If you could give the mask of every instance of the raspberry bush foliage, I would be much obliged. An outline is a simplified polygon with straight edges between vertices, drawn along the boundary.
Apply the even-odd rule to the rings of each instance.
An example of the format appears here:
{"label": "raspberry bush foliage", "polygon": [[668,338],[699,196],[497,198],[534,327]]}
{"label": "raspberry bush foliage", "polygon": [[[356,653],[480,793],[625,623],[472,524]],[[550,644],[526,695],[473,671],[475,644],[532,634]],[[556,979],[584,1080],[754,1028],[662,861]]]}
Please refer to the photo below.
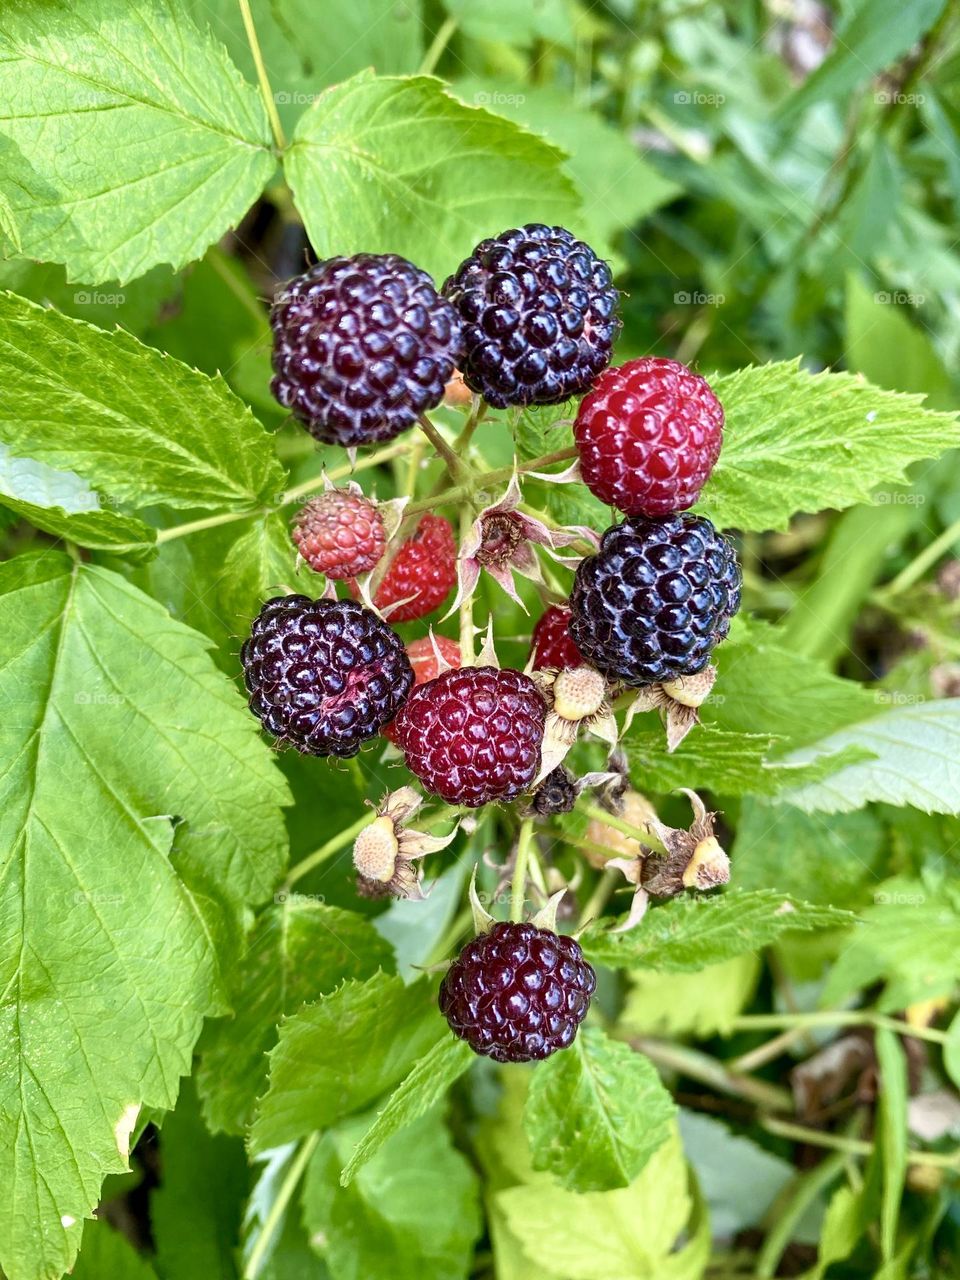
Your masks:
{"label": "raspberry bush foliage", "polygon": [[0,1273],[9,1280],[405,1280],[698,1280],[703,1276],[936,1277],[957,1271],[960,1102],[960,432],[956,412],[957,12],[943,3],[661,5],[363,0],[23,0],[0,9],[0,967]]}

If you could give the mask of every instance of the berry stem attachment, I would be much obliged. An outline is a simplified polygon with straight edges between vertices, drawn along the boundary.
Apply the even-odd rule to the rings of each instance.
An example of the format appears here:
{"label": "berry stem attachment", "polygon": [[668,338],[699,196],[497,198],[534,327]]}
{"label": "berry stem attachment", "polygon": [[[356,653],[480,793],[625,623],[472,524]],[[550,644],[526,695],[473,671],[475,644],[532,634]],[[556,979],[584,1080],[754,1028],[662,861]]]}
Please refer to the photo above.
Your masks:
{"label": "berry stem attachment", "polygon": [[533,836],[533,819],[525,819],[521,825],[518,837],[517,848],[511,886],[511,920],[521,922],[524,914],[526,881]]}
{"label": "berry stem attachment", "polygon": [[435,426],[425,415],[421,415],[418,421],[420,427],[438,454],[442,459],[451,478],[455,481],[462,479],[465,474],[465,469],[460,459]]}
{"label": "berry stem attachment", "polygon": [[269,81],[254,23],[249,0],[239,0],[239,6],[243,21],[247,38],[257,73],[261,95],[270,124],[277,150],[282,153],[286,148],[286,141],[277,109],[276,102]]}
{"label": "berry stem attachment", "polygon": [[653,832],[643,828],[637,828],[624,821],[616,815],[596,805],[587,805],[582,807],[582,812],[588,817],[608,826],[635,840],[658,853],[666,855],[668,851],[663,843]]}
{"label": "berry stem attachment", "polygon": [[243,1280],[256,1280],[274,1235],[277,1230],[320,1139],[320,1132],[316,1131],[305,1138],[292,1160],[277,1195],[268,1212],[248,1258],[243,1274]]}

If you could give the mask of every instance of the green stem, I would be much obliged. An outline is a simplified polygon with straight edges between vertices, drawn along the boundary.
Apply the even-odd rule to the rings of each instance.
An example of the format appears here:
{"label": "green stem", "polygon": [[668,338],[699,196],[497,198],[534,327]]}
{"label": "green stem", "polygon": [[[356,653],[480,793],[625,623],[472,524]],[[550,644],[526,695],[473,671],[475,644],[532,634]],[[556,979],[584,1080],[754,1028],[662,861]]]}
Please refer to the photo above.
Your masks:
{"label": "green stem", "polygon": [[433,73],[442,54],[456,30],[458,25],[457,19],[449,16],[439,28],[423,58],[417,74],[426,76]]}
{"label": "green stem", "polygon": [[775,1202],[778,1210],[756,1261],[756,1280],[768,1280],[776,1275],[780,1260],[793,1237],[796,1226],[812,1203],[841,1174],[847,1159],[846,1154],[837,1152],[826,1158],[817,1166],[807,1173],[797,1175],[788,1201],[781,1206]]}
{"label": "green stem", "polygon": [[748,1073],[756,1070],[779,1057],[795,1043],[807,1034],[807,1028],[795,1027],[786,1030],[752,1050],[727,1061],[727,1065],[730,1069]]}
{"label": "green stem", "polygon": [[726,1095],[744,1098],[766,1110],[777,1111],[791,1111],[794,1104],[790,1091],[753,1077],[729,1071],[725,1065],[709,1055],[684,1045],[643,1037],[631,1039],[631,1044],[660,1066],[696,1080]]}
{"label": "green stem", "polygon": [[518,922],[522,921],[524,912],[527,872],[533,833],[533,821],[525,818],[520,828],[511,886],[511,920]]}
{"label": "green stem", "polygon": [[615,888],[620,876],[619,871],[607,869],[601,874],[593,891],[582,911],[578,930],[582,930],[592,921],[600,916]]}
{"label": "green stem", "polygon": [[950,1043],[951,1037],[949,1033],[928,1027],[914,1026],[907,1022],[868,1010],[820,1011],[790,1014],[754,1014],[740,1015],[729,1024],[731,1031],[770,1030],[786,1028],[839,1027],[848,1026],[868,1026],[887,1029],[906,1037],[943,1045]]}
{"label": "green stem", "polygon": [[425,415],[421,415],[418,422],[421,429],[438,454],[442,459],[451,478],[455,483],[468,473],[460,459],[435,426]]}
{"label": "green stem", "polygon": [[281,892],[285,891],[311,871],[337,853],[353,841],[358,834],[373,820],[373,813],[367,811],[350,826],[339,833],[295,865],[289,872]]}
{"label": "green stem", "polygon": [[581,807],[581,811],[588,817],[605,824],[651,849],[665,855],[667,851],[665,847],[655,834],[645,828],[636,828],[619,817],[596,805],[589,804]]}
{"label": "green stem", "polygon": [[405,453],[409,447],[408,441],[401,440],[352,463],[344,464],[289,489],[282,495],[279,506],[286,506],[309,494],[324,484],[324,475],[332,482],[351,477],[355,474],[381,465]]}
{"label": "green stem", "polygon": [[[760,1122],[763,1128],[772,1134],[806,1144],[861,1157],[870,1157],[874,1150],[874,1144],[868,1141],[830,1133],[770,1117],[761,1117]],[[927,1152],[907,1151],[907,1162],[916,1165],[925,1165],[951,1169],[960,1168],[960,1149],[947,1152]]]}
{"label": "green stem", "polygon": [[933,564],[956,543],[960,542],[960,519],[957,519],[931,543],[885,587],[877,593],[882,600],[888,600],[914,585]]}
{"label": "green stem", "polygon": [[286,149],[286,142],[276,105],[276,101],[271,89],[250,7],[249,0],[239,0],[239,5],[248,41],[257,73],[261,95],[270,124],[277,150],[281,152]]}
{"label": "green stem", "polygon": [[576,447],[571,447],[529,460],[515,468],[511,466],[499,468],[480,473],[468,482],[461,483],[410,505],[407,509],[408,515],[459,502],[470,498],[480,483],[485,488],[503,481],[509,481],[515,470],[520,474],[539,470],[555,462],[568,461],[577,456]]}
{"label": "green stem", "polygon": [[[472,595],[464,593],[459,606],[459,638],[461,667],[473,667],[475,658],[473,600]],[[472,508],[465,504],[460,513],[459,532],[460,536],[459,541],[462,548],[471,528],[473,517]]]}
{"label": "green stem", "polygon": [[250,1254],[243,1273],[244,1280],[256,1280],[272,1239],[301,1179],[319,1141],[320,1133],[315,1131],[305,1139],[292,1161],[275,1200],[272,1204]]}

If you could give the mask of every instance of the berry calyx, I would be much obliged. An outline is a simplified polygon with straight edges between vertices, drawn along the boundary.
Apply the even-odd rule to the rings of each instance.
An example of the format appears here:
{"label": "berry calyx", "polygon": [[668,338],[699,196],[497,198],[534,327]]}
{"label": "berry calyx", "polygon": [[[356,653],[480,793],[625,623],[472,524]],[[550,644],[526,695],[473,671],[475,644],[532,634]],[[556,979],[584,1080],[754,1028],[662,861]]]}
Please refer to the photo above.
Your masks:
{"label": "berry calyx", "polygon": [[699,672],[708,664],[712,648],[728,634],[730,622],[740,605],[741,574],[734,548],[706,518],[680,514],[657,520],[634,516],[606,531],[597,554],[580,562],[571,596],[571,634],[587,661],[607,677],[636,687],[668,681]]}
{"label": "berry calyx", "polygon": [[560,670],[583,665],[584,659],[570,633],[569,627],[571,613],[568,607],[554,605],[547,608],[534,627],[532,638],[532,665],[535,670],[551,668]]}
{"label": "berry calyx", "polygon": [[425,514],[421,518],[415,531],[398,549],[375,593],[374,602],[377,608],[387,613],[391,622],[405,622],[424,617],[441,607],[455,583],[457,551],[453,528],[444,517]]}
{"label": "berry calyx", "polygon": [[612,284],[610,269],[589,246],[561,227],[530,224],[482,241],[442,286],[442,293],[454,304],[463,324],[463,358],[460,366],[466,385],[496,407],[557,403],[587,390],[611,358],[613,342],[620,326],[617,311],[619,294]]}
{"label": "berry calyx", "polygon": [[454,307],[438,294],[429,275],[399,255],[362,253],[351,257],[338,256],[318,263],[288,283],[278,292],[269,317],[274,337],[272,393],[319,441],[348,447],[390,440],[413,425],[421,414],[439,404],[456,365],[462,328]]}
{"label": "berry calyx", "polygon": [[455,1035],[467,1042],[475,1052],[505,1064],[541,1060],[572,1044],[596,988],[596,976],[575,939],[526,923],[500,922],[465,946],[444,977],[439,992],[439,1007]]}
{"label": "berry calyx", "polygon": [[695,504],[720,454],[724,416],[722,406],[706,380],[675,360],[646,356],[606,370],[581,403],[574,428],[583,481],[596,497],[628,515],[663,516]]}
{"label": "berry calyx", "polygon": [[373,612],[353,600],[313,600],[300,594],[267,600],[252,625],[250,637],[243,644],[240,656],[252,711],[281,745],[288,743],[304,754],[345,757],[354,756],[363,742],[375,736],[398,712],[413,685],[413,673],[400,638]]}
{"label": "berry calyx", "polygon": [[293,539],[301,556],[314,571],[335,580],[351,579],[370,570],[380,561],[386,546],[386,532],[383,518],[373,502],[346,489],[331,489],[309,500],[297,515],[292,532]]}
{"label": "berry calyx", "polygon": [[533,681],[518,671],[490,667],[472,667],[447,672],[415,689],[395,722],[395,741],[404,754],[407,766],[429,790],[450,804],[477,807],[492,801],[511,802],[531,786],[539,770],[546,711],[544,700]]}

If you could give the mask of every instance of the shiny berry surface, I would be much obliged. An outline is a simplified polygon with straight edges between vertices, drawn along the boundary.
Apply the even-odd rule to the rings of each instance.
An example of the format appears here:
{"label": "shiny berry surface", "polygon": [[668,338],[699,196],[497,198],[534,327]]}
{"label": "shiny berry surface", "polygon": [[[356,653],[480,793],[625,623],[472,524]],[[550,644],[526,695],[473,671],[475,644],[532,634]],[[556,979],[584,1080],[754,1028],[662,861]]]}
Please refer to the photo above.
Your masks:
{"label": "shiny berry surface", "polygon": [[466,385],[496,407],[558,403],[574,395],[583,394],[609,362],[620,323],[617,313],[619,294],[613,286],[609,268],[586,244],[561,227],[530,224],[482,241],[443,286],[443,294],[454,304],[463,324],[463,354],[460,366]]}
{"label": "shiny berry surface", "polygon": [[313,570],[335,580],[349,579],[373,569],[385,552],[386,534],[383,520],[375,505],[367,499],[347,491],[334,489],[323,493],[310,500],[297,516],[292,532],[293,539],[301,556]]}
{"label": "shiny berry surface", "polygon": [[570,634],[569,627],[571,613],[568,607],[554,605],[547,608],[534,627],[531,645],[534,669],[572,669],[584,664],[584,659]]}
{"label": "shiny berry surface", "polygon": [[713,647],[727,635],[730,621],[740,606],[741,570],[733,547],[706,518],[683,514],[657,520],[636,516],[606,531],[597,554],[580,562],[571,596],[571,633],[587,662],[609,678],[640,687],[696,673],[708,664]]}
{"label": "shiny berry surface", "polygon": [[289,744],[307,755],[350,757],[396,715],[413,685],[413,672],[400,638],[375,613],[352,600],[313,600],[301,594],[271,599],[262,608],[240,653],[251,710],[281,745]]}
{"label": "shiny berry surface", "polygon": [[400,546],[374,595],[374,602],[379,610],[389,609],[389,620],[393,623],[405,622],[427,616],[441,606],[456,583],[456,565],[457,551],[453,528],[444,517],[427,514],[422,517],[413,535]]}
{"label": "shiny berry surface", "polygon": [[629,515],[663,516],[694,505],[722,449],[723,408],[706,380],[675,360],[645,357],[605,371],[580,405],[574,429],[584,483],[600,500]]}
{"label": "shiny berry surface", "polygon": [[475,808],[493,801],[512,801],[530,787],[539,769],[546,710],[544,700],[532,680],[521,672],[485,667],[471,667],[445,673],[414,690],[395,722],[395,741],[405,755],[406,765],[430,791],[449,803]]}
{"label": "shiny berry surface", "polygon": [[500,922],[465,946],[446,974],[439,990],[439,1006],[451,1029],[477,1053],[505,1064],[540,1060],[572,1044],[596,988],[596,976],[575,940],[526,923]]}
{"label": "shiny berry surface", "polygon": [[287,284],[278,292],[269,317],[274,336],[272,393],[319,441],[351,447],[389,440],[412,426],[420,414],[438,405],[457,362],[461,336],[460,319],[451,304],[440,296],[428,274],[400,256],[362,253],[351,257],[336,257],[320,262]]}

